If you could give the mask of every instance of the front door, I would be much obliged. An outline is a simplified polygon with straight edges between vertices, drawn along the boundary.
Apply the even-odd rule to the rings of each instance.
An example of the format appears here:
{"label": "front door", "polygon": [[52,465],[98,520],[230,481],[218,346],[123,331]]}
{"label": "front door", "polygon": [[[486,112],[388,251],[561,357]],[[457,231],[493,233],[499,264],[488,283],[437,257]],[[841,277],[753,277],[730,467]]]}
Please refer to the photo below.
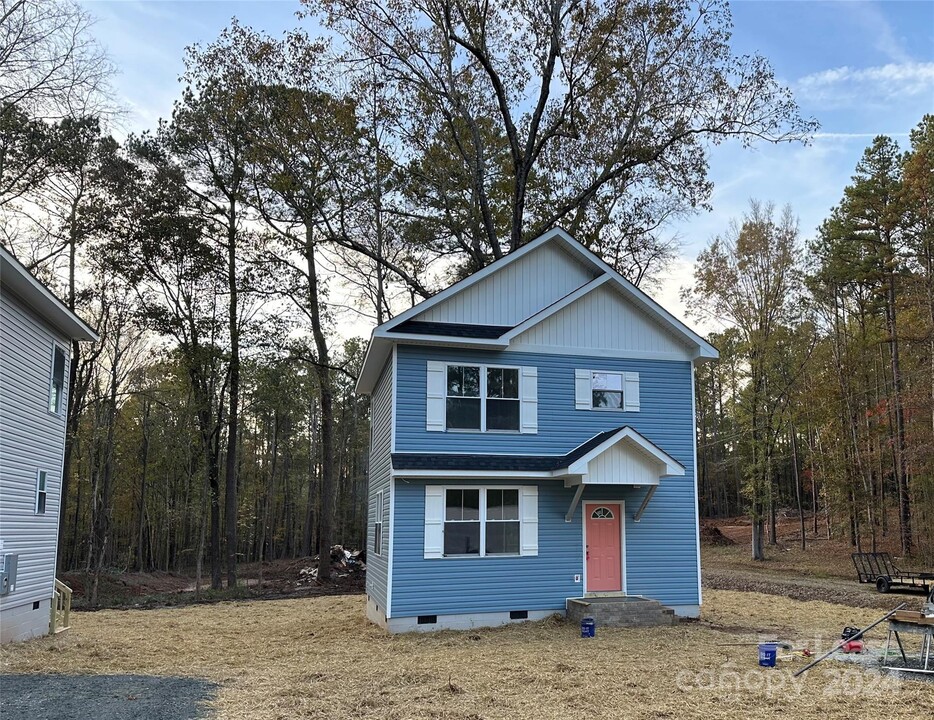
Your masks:
{"label": "front door", "polygon": [[622,591],[621,531],[621,505],[617,503],[593,503],[584,505],[585,527],[586,589],[589,592],[614,591]]}

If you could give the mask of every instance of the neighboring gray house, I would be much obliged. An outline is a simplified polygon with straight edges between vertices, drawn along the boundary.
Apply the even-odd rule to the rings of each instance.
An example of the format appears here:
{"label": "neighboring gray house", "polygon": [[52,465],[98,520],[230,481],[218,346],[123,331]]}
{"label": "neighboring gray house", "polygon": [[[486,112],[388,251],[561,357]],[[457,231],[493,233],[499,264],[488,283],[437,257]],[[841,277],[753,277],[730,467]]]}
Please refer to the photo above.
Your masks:
{"label": "neighboring gray house", "polygon": [[69,374],[71,340],[98,341],[98,335],[27,271],[8,251],[0,247],[0,559],[0,642],[20,640],[48,633],[54,591]]}

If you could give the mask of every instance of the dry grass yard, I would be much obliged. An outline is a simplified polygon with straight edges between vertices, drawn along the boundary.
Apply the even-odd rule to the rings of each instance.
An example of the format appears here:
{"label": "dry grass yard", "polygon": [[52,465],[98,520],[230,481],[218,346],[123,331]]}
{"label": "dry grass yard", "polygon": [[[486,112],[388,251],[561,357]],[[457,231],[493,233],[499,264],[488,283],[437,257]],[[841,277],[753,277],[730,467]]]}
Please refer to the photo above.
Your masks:
{"label": "dry grass yard", "polygon": [[[872,719],[934,717],[934,683],[912,680],[898,681],[831,660],[792,682],[790,669],[803,666],[803,660],[781,662],[779,670],[758,669],[755,647],[722,647],[719,643],[756,640],[758,633],[800,640],[814,649],[829,647],[844,625],[865,625],[879,615],[879,611],[751,593],[707,591],[702,622],[657,629],[599,629],[596,640],[579,640],[577,627],[556,620],[474,632],[390,636],[363,620],[363,596],[246,602],[145,611],[107,611],[75,614],[73,628],[68,634],[1,649],[3,672],[182,675],[209,679],[221,684],[214,705],[217,718],[260,720],[278,718],[446,718],[464,720],[503,718],[734,718],[780,712],[796,720],[863,717]],[[883,633],[874,632],[870,644],[879,647]]]}

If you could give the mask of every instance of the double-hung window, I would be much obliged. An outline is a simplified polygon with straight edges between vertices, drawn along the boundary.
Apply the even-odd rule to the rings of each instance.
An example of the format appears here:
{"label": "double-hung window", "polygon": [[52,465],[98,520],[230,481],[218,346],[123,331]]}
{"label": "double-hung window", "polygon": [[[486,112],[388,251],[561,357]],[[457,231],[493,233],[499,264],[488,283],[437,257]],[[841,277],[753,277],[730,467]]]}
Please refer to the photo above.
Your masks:
{"label": "double-hung window", "polygon": [[374,553],[381,556],[383,547],[383,528],[384,506],[384,492],[380,491],[376,493],[376,509],[374,527]]}
{"label": "double-hung window", "polygon": [[44,470],[38,470],[37,473],[36,490],[35,513],[38,514],[45,514],[46,510],[47,490],[47,472]]}
{"label": "double-hung window", "polygon": [[591,375],[592,408],[619,410],[623,409],[623,373],[600,372],[594,371]]}
{"label": "double-hung window", "polygon": [[640,412],[640,381],[638,372],[630,371],[575,369],[574,373],[575,387],[575,409],[580,410],[595,410],[623,412]]}
{"label": "double-hung window", "polygon": [[56,344],[53,347],[49,402],[49,412],[56,414],[60,414],[62,410],[65,382],[65,354],[62,348]]}
{"label": "double-hung window", "polygon": [[446,488],[445,493],[444,556],[473,555],[481,556],[498,555],[520,555],[520,533],[519,488],[499,489],[470,488],[466,489]]}
{"label": "double-hung window", "polygon": [[448,365],[446,375],[446,430],[504,431],[519,431],[520,422],[519,368],[493,367],[478,365]]}

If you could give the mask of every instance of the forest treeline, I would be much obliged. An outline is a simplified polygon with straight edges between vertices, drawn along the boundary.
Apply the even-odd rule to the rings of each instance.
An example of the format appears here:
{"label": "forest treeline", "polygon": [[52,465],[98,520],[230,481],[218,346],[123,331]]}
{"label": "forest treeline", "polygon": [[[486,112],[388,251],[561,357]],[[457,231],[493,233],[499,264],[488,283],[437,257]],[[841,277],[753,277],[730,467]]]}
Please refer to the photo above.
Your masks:
{"label": "forest treeline", "polygon": [[[730,8],[718,0],[523,6],[443,0],[421,10],[399,2],[301,2],[299,27],[276,38],[234,22],[213,42],[189,48],[172,115],[143,133],[117,134],[121,116],[108,91],[109,61],[92,39],[87,11],[70,0],[0,0],[0,240],[102,336],[98,344],[73,343],[60,527],[60,566],[98,578],[105,569],[193,570],[217,587],[236,584],[238,563],[313,554],[335,543],[364,547],[369,401],[353,392],[369,328],[560,224],[632,281],[648,287],[678,252],[668,224],[706,207],[712,191],[706,158],[711,142],[801,142],[815,130],[762,56],[736,56],[729,50]],[[787,503],[791,487],[866,543],[867,532],[890,532],[883,510],[904,495],[916,548],[929,548],[921,529],[932,504],[924,470],[932,422],[932,308],[923,245],[930,242],[930,184],[926,204],[904,212],[925,214],[926,240],[899,223],[884,242],[869,237],[856,207],[843,201],[809,254],[814,266],[801,267],[801,252],[772,247],[790,231],[761,207],[701,258],[694,309],[724,317],[733,328],[714,338],[724,361],[702,368],[697,384],[703,509],[716,515],[752,509],[758,518]],[[708,302],[723,262],[761,308],[729,312]],[[792,256],[789,267],[749,268],[747,235],[761,225],[757,243]],[[892,182],[907,188],[913,163],[898,155]],[[327,28],[327,40],[308,35],[303,24]],[[322,553],[320,576],[328,576],[327,553]]]}
{"label": "forest treeline", "polygon": [[751,513],[754,557],[762,557],[765,538],[774,545],[778,513],[789,510],[799,518],[801,547],[806,547],[807,536],[843,538],[860,551],[890,550],[934,562],[934,214],[934,115],[927,115],[911,132],[904,151],[891,137],[879,136],[866,149],[840,199],[819,228],[803,240],[792,212],[753,202],[747,214],[710,243],[695,265],[695,284],[684,295],[696,314],[723,323],[724,329],[710,338],[721,352],[719,363],[702,366],[696,377],[700,511],[709,518]]}

